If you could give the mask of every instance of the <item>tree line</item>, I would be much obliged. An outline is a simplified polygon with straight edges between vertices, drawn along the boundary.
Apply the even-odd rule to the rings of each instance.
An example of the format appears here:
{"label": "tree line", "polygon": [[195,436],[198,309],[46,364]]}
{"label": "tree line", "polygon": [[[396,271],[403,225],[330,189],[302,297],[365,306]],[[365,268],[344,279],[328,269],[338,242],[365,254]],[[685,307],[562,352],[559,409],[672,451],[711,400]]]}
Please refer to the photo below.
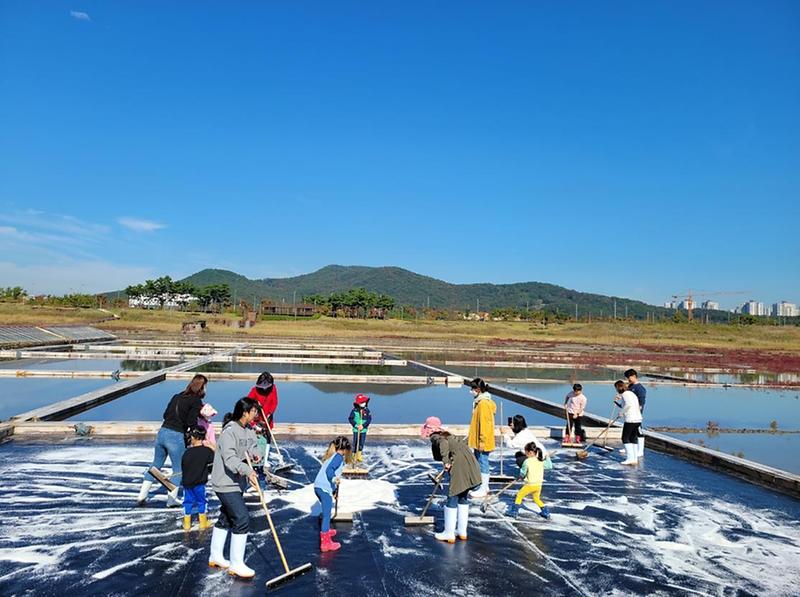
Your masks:
{"label": "tree line", "polygon": [[327,296],[319,294],[306,295],[302,297],[302,302],[318,306],[320,310],[334,316],[344,315],[350,317],[376,317],[385,318],[395,306],[396,302],[390,295],[372,292],[364,288],[355,288],[343,292],[333,293]]}

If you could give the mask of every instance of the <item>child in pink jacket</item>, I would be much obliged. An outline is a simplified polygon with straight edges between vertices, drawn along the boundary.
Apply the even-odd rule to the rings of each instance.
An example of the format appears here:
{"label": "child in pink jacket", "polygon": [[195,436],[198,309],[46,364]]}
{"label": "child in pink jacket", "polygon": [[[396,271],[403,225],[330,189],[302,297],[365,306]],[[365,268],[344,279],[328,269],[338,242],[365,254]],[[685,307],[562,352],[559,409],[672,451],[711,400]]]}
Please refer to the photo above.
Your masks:
{"label": "child in pink jacket", "polygon": [[216,435],[213,423],[211,420],[217,413],[213,406],[207,403],[202,406],[196,425],[205,431],[205,438],[203,441],[203,445],[212,449],[216,449]]}
{"label": "child in pink jacket", "polygon": [[[577,383],[573,385],[573,391],[566,395],[565,403],[569,419],[569,423],[567,427],[567,437],[569,434],[569,427],[571,426],[573,431],[574,441],[579,442],[585,439],[582,424],[582,417],[586,408],[587,402],[587,398],[582,392],[582,385]],[[566,440],[570,441],[569,436]]]}

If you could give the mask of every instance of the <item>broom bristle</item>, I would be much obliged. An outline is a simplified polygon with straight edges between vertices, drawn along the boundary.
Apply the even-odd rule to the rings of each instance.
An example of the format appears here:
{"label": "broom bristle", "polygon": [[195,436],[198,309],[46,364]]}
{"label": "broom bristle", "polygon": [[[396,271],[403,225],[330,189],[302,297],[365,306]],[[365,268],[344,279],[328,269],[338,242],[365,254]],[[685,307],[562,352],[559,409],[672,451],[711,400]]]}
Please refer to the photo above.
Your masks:
{"label": "broom bristle", "polygon": [[266,582],[266,587],[269,589],[288,581],[308,572],[312,569],[312,565],[310,563],[306,563],[286,573],[272,579]]}

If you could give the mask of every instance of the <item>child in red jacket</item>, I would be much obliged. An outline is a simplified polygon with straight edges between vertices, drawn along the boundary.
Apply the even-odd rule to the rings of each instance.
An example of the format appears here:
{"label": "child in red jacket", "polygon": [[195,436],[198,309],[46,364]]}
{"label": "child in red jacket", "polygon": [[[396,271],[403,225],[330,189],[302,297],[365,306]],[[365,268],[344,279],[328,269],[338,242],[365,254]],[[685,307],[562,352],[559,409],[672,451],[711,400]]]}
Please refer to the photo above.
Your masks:
{"label": "child in red jacket", "polygon": [[268,468],[268,461],[271,445],[271,430],[274,424],[273,419],[278,402],[277,391],[272,374],[265,371],[260,374],[255,385],[250,391],[247,397],[255,400],[259,405],[259,414],[253,422],[253,427],[256,431],[257,435],[259,452],[261,456],[264,469]]}

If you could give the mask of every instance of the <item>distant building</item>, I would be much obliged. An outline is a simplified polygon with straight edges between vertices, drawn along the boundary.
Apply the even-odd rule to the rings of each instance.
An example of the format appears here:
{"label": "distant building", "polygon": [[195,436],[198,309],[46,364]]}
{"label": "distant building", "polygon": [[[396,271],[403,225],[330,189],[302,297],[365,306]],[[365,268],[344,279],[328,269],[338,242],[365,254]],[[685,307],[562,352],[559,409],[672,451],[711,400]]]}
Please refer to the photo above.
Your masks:
{"label": "distant building", "polygon": [[674,301],[668,301],[664,303],[664,307],[668,309],[675,309],[676,307],[676,302]]}
{"label": "distant building", "polygon": [[768,315],[769,313],[764,303],[753,300],[750,300],[742,305],[741,309],[741,313],[756,316],[761,316]]}
{"label": "distant building", "polygon": [[128,302],[129,308],[159,309],[159,308],[172,309],[181,308],[186,306],[193,302],[197,302],[198,298],[189,294],[165,294],[160,296],[148,296],[142,295],[129,297]]}
{"label": "distant building", "polygon": [[718,302],[707,300],[702,303],[702,308],[706,310],[720,310],[720,306]]}
{"label": "distant building", "polygon": [[782,301],[772,305],[772,315],[776,317],[794,317],[800,315],[800,311],[796,304],[790,303],[786,301]]}
{"label": "distant building", "polygon": [[679,305],[679,308],[687,310],[692,310],[696,309],[696,304],[694,300],[690,299],[686,299],[682,301],[681,301]]}

